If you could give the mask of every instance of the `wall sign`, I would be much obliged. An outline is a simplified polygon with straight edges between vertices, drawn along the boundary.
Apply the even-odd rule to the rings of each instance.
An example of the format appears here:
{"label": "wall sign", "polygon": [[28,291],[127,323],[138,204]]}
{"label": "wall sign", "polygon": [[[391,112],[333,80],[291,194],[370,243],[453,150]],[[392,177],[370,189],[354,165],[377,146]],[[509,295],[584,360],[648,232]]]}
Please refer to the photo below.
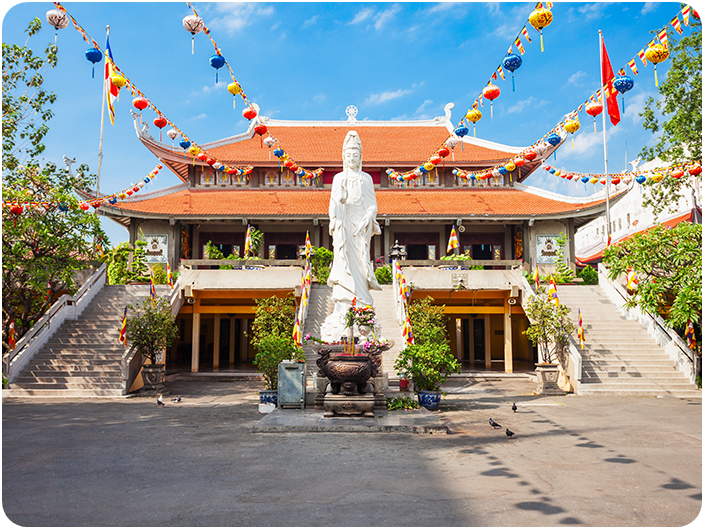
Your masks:
{"label": "wall sign", "polygon": [[146,249],[146,259],[147,263],[165,263],[168,258],[168,234],[144,234],[144,239],[147,243]]}
{"label": "wall sign", "polygon": [[558,249],[557,239],[560,235],[536,235],[536,259],[538,264],[552,264],[556,262]]}

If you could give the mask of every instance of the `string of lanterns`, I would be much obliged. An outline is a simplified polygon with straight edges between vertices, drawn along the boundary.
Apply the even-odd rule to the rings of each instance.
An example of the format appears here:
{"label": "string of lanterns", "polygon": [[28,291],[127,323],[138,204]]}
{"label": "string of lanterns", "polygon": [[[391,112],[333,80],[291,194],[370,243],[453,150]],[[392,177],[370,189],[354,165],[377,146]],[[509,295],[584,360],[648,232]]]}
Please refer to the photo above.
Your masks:
{"label": "string of lanterns", "polygon": [[605,186],[607,177],[612,185],[617,185],[620,183],[630,184],[633,179],[639,184],[643,184],[649,181],[656,183],[660,182],[669,176],[674,179],[677,180],[688,174],[695,177],[702,174],[701,160],[682,164],[674,164],[667,167],[641,171],[627,172],[611,174],[602,174],[584,173],[565,171],[544,164],[542,168],[549,173],[566,180],[570,180],[575,182],[591,183],[595,185],[599,183]]}

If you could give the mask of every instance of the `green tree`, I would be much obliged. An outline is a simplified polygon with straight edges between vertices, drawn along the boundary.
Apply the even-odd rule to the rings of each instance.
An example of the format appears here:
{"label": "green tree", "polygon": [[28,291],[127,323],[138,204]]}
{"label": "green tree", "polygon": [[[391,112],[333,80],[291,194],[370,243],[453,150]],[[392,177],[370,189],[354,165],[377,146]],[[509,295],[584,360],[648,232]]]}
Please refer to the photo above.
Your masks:
{"label": "green tree", "polygon": [[313,247],[314,253],[311,257],[311,262],[312,272],[315,276],[320,284],[326,284],[329,276],[334,256],[333,252],[323,247]]}
{"label": "green tree", "polygon": [[134,313],[128,317],[126,325],[127,336],[130,343],[139,349],[142,355],[154,364],[158,362],[165,349],[170,346],[177,339],[179,330],[171,313],[171,307],[166,297],[145,297],[140,304],[127,306]]}
{"label": "green tree", "polygon": [[[3,147],[2,163],[3,201],[2,217],[3,329],[3,346],[7,347],[7,334],[10,324],[14,319],[17,339],[21,338],[47,310],[52,302],[47,290],[54,292],[64,288],[73,293],[77,288],[73,272],[89,266],[109,244],[96,215],[82,210],[73,189],[90,187],[95,181],[83,165],[74,176],[50,163],[40,164],[35,158],[45,149],[42,141],[48,130],[47,122],[54,116],[49,106],[55,101],[55,95],[43,89],[43,71],[56,64],[56,48],[52,44],[46,47],[46,56],[35,56],[29,47],[3,43],[3,76],[2,117]],[[27,28],[28,40],[42,27],[39,19],[34,19]]]}
{"label": "green tree", "polygon": [[659,314],[664,317],[666,324],[681,331],[690,319],[695,324],[701,324],[702,290],[702,225],[683,222],[671,229],[660,224],[647,232],[638,234],[616,245],[609,247],[604,253],[604,261],[610,270],[609,278],[613,280],[626,273],[629,267],[633,268],[639,279],[638,286],[626,306],[630,308],[637,306],[652,314]]}
{"label": "green tree", "polygon": [[575,326],[568,317],[570,309],[564,305],[556,305],[542,295],[542,288],[538,295],[530,295],[524,306],[524,311],[531,324],[524,333],[533,344],[538,346],[541,363],[552,363],[559,359],[560,353],[569,342],[569,336],[575,330]]}
{"label": "green tree", "polygon": [[415,301],[410,304],[408,312],[414,338],[414,342],[421,345],[428,344],[440,344],[449,345],[449,341],[446,322],[446,318],[444,315],[444,306],[439,306],[433,305],[433,298],[429,296],[425,299]]}
{"label": "green tree", "polygon": [[[652,96],[646,100],[644,109],[640,116],[644,118],[643,127],[655,134],[659,133],[656,144],[652,147],[644,147],[640,153],[647,161],[657,157],[669,163],[683,163],[702,159],[702,49],[701,20],[695,17],[690,17],[691,34],[681,37],[677,42],[675,33],[668,31],[671,63],[665,80],[661,82],[658,90],[661,98],[656,101]],[[665,178],[661,182],[645,186],[644,205],[652,207],[656,214],[676,204],[681,184],[692,186],[696,177],[692,176],[685,172],[685,176],[680,179]]]}

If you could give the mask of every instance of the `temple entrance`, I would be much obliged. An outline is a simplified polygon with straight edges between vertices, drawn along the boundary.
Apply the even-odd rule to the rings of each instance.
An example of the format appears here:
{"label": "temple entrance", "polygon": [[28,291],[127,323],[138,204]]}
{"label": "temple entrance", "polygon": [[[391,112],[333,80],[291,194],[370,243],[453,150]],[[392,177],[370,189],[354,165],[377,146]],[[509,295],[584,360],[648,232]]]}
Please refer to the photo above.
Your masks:
{"label": "temple entrance", "polygon": [[474,364],[484,366],[485,362],[485,327],[483,318],[476,318],[474,321],[474,332],[472,337],[474,349]]}
{"label": "temple entrance", "polygon": [[488,244],[474,244],[471,248],[471,253],[472,259],[477,260],[492,260],[492,245]]}
{"label": "temple entrance", "polygon": [[276,247],[276,259],[297,259],[298,257],[297,253],[298,249],[297,245],[291,244],[277,244]]}
{"label": "temple entrance", "polygon": [[427,245],[423,244],[409,244],[406,248],[408,260],[423,260],[428,259],[428,250]]}
{"label": "temple entrance", "polygon": [[395,237],[407,253],[406,259],[411,260],[432,260],[437,259],[442,255],[438,251],[438,235],[435,233],[396,233]]}

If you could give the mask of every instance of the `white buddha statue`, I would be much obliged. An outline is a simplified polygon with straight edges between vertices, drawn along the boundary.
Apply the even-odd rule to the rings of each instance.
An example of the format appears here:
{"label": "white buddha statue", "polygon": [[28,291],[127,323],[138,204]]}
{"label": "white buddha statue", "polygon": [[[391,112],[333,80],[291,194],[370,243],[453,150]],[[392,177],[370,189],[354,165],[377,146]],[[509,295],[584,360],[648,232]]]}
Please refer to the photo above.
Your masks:
{"label": "white buddha statue", "polygon": [[358,307],[374,305],[369,289],[382,290],[375,277],[370,257],[370,244],[372,236],[382,232],[376,220],[377,206],[372,179],[370,175],[362,171],[362,146],[357,131],[349,131],[343,144],[343,172],[334,175],[329,207],[330,226],[329,232],[333,239],[334,258],[327,285],[333,286],[332,299],[335,305],[333,313],[327,317],[321,329],[321,338],[327,341],[338,341],[345,333],[344,316],[354,298]]}

